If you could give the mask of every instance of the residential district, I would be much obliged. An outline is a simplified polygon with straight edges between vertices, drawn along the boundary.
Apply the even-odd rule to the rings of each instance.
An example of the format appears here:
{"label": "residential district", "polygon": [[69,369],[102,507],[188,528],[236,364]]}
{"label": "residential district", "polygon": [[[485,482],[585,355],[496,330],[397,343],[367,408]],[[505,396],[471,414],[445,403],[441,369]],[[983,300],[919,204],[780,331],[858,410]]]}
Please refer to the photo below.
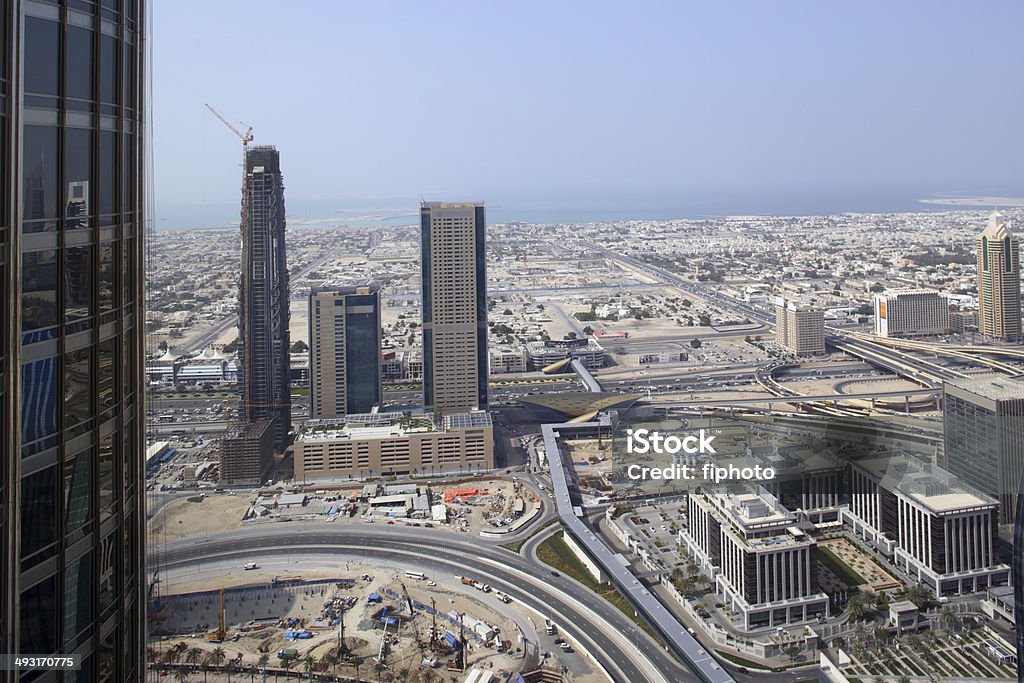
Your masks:
{"label": "residential district", "polygon": [[[1016,680],[1023,607],[1014,592],[1024,516],[1017,507],[1024,457],[1024,394],[1018,227],[1024,212],[941,211],[797,217],[750,216],[554,225],[487,224],[484,203],[423,202],[416,226],[293,225],[251,208],[239,250],[238,229],[159,231],[149,241],[148,380],[149,665],[162,672],[244,673],[328,680],[453,681],[835,681]],[[626,447],[628,429],[678,435],[714,435],[714,452],[638,453]],[[282,192],[277,149],[252,147],[246,176],[255,202]],[[698,474],[673,480],[626,476],[659,468]],[[700,478],[715,469],[773,475]]]}

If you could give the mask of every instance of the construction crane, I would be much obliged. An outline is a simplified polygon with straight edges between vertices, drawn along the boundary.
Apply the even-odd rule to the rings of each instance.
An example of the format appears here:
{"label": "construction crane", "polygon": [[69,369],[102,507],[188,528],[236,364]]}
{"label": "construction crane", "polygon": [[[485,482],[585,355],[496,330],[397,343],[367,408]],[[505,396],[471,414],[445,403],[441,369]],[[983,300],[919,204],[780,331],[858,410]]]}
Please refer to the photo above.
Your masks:
{"label": "construction crane", "polygon": [[[215,116],[241,140],[243,153],[241,189],[242,197],[240,221],[241,243],[242,247],[241,264],[249,263],[248,212],[248,190],[247,183],[248,145],[254,138],[253,129],[250,125],[243,135],[227,118],[209,104],[204,103],[207,109]],[[244,276],[240,281],[239,299],[241,307],[241,320],[248,320],[248,310],[247,301],[248,293],[244,291],[245,281]],[[251,378],[245,377],[245,386],[251,386]],[[246,368],[242,368],[243,374]]]}
{"label": "construction crane", "polygon": [[222,587],[219,591],[219,625],[217,630],[209,634],[208,641],[212,643],[219,643],[223,642],[226,636],[224,605],[224,591],[226,590]]}

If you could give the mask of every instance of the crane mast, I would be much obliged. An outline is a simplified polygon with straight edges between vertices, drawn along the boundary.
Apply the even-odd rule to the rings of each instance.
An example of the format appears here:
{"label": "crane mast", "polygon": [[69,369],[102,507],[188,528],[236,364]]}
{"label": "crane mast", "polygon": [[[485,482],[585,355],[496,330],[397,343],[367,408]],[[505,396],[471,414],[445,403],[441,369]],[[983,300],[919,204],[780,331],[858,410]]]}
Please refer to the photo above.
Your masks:
{"label": "crane mast", "polygon": [[[243,364],[244,390],[248,391],[252,384],[252,379],[246,376],[246,367],[252,365],[244,357],[245,329],[245,322],[248,318],[248,293],[245,288],[245,282],[244,269],[248,268],[249,250],[248,225],[248,198],[247,177],[248,143],[254,139],[253,129],[250,125],[243,135],[227,118],[209,104],[204,102],[207,109],[215,116],[241,140],[243,157],[242,162],[242,168],[241,191],[242,195],[240,225],[242,254],[241,261],[243,272],[240,277],[239,290],[240,316],[239,335],[243,350]],[[243,394],[241,398],[242,404],[240,408],[245,406],[246,398]]]}

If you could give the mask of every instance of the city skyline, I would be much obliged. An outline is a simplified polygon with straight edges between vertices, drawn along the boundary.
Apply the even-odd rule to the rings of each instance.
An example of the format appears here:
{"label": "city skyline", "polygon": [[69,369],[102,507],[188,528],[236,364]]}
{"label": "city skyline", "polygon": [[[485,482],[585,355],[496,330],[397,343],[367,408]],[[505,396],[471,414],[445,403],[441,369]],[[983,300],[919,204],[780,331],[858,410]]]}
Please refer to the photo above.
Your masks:
{"label": "city skyline", "polygon": [[[248,6],[247,22],[274,24],[290,50],[272,66],[285,90],[276,103],[254,98],[231,74],[244,72],[244,37],[231,6],[206,8],[202,25],[194,25],[188,2],[158,7],[155,108],[162,127],[155,132],[160,169],[157,225],[221,225],[231,220],[232,183],[210,170],[231,155],[233,140],[201,109],[204,99],[255,128],[256,140],[272,140],[289,149],[293,205],[309,218],[362,216],[360,209],[407,209],[418,197],[462,199],[487,196],[494,221],[523,220],[575,206],[580,219],[758,213],[794,214],[903,209],[938,193],[1018,197],[1024,180],[1014,160],[1022,152],[1011,112],[1020,109],[1019,93],[1008,88],[1021,64],[1008,29],[1022,20],[1019,3],[864,5],[841,7],[798,2],[784,9],[750,3],[733,12],[712,4],[660,5],[629,14],[610,4],[520,5],[515,11],[450,4],[436,11],[410,3],[383,9],[357,4],[309,4],[307,9],[321,20],[312,24],[267,2]],[[478,82],[484,107],[478,114],[414,115],[416,98],[428,98],[435,82]],[[293,127],[291,111],[317,83],[315,64],[334,64],[340,83],[304,106],[303,125]],[[450,141],[440,166],[411,153],[425,135]],[[214,210],[220,218],[189,219],[184,203]],[[198,154],[209,161],[198,173],[176,172]],[[346,39],[316,39],[326,26]],[[469,153],[467,145],[488,149],[487,155]],[[464,151],[470,163],[453,163]]]}

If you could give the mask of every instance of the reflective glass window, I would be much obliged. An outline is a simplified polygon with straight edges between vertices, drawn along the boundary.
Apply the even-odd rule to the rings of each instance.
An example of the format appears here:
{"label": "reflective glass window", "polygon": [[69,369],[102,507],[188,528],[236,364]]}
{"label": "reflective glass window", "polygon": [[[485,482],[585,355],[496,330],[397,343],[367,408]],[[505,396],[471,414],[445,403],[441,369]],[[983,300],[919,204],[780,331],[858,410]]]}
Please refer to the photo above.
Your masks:
{"label": "reflective glass window", "polygon": [[28,449],[29,454],[50,446],[51,437],[56,431],[57,416],[58,358],[52,357],[24,364],[22,368],[22,440],[26,447],[41,440],[46,439],[39,447]]}
{"label": "reflective glass window", "polygon": [[100,521],[101,524],[116,511],[116,502],[114,484],[114,454],[113,439],[103,439],[98,449]]}
{"label": "reflective glass window", "polygon": [[118,46],[115,38],[105,35],[100,36],[100,81],[99,98],[102,103],[116,104],[117,84],[116,79],[117,73],[116,69],[117,63]]}
{"label": "reflective glass window", "polygon": [[91,251],[91,247],[82,246],[65,248],[64,296],[65,300],[65,322],[69,324],[77,320],[93,316],[92,303],[93,277]]}
{"label": "reflective glass window", "polygon": [[93,31],[69,25],[67,29],[66,43],[65,90],[67,97],[85,100],[92,100],[93,58]]}
{"label": "reflective glass window", "polygon": [[24,80],[26,93],[56,96],[58,91],[60,64],[59,60],[60,50],[60,25],[54,22],[28,15],[25,19],[24,56]]}
{"label": "reflective glass window", "polygon": [[92,131],[88,129],[67,128],[65,134],[65,181],[66,185],[65,202],[65,229],[73,229],[81,227],[89,227],[90,203],[90,191],[92,175]]}
{"label": "reflective glass window", "polygon": [[20,597],[20,625],[19,652],[33,655],[54,654],[57,650],[57,583],[56,576],[52,576],[23,591]]}
{"label": "reflective glass window", "polygon": [[93,461],[95,456],[92,447],[69,457],[66,461],[64,467],[65,532],[68,544],[74,543],[91,530],[90,523],[93,517],[92,490]]}
{"label": "reflective glass window", "polygon": [[100,245],[98,249],[98,282],[97,287],[98,309],[100,313],[112,310],[116,307],[115,296],[115,255],[119,255],[115,248],[114,244],[108,242]]}
{"label": "reflective glass window", "polygon": [[[27,221],[42,219],[52,219],[58,217],[58,129],[54,127],[32,126],[23,126],[23,163],[24,169],[23,196],[24,216]],[[48,223],[38,226],[26,225],[25,230],[29,232],[55,229],[55,224]]]}
{"label": "reflective glass window", "polygon": [[22,328],[23,332],[55,326],[58,321],[57,279],[58,273],[57,253],[54,249],[36,252],[25,252],[22,257]]}
{"label": "reflective glass window", "polygon": [[92,416],[92,399],[93,387],[91,369],[91,349],[82,349],[65,355],[63,392],[64,398],[64,416],[65,428],[69,428],[89,420]]}
{"label": "reflective glass window", "polygon": [[[53,546],[57,539],[57,524],[56,467],[50,467],[25,477],[21,480],[21,556],[26,559],[38,552]],[[51,650],[39,651],[28,650],[33,653],[48,652]],[[52,553],[44,553],[45,557]]]}
{"label": "reflective glass window", "polygon": [[64,628],[65,650],[70,651],[89,635],[94,616],[93,595],[93,553],[90,551],[73,561],[66,567],[64,577]]}
{"label": "reflective glass window", "polygon": [[117,155],[116,144],[116,133],[109,131],[101,131],[99,135],[99,149],[98,210],[98,214],[109,214],[115,212],[116,168]]}
{"label": "reflective glass window", "polygon": [[115,351],[114,339],[107,339],[98,344],[98,357],[96,386],[98,402],[98,410],[101,416],[108,410],[113,408],[116,404],[116,396],[115,392],[116,380],[114,374],[116,366],[114,355]]}
{"label": "reflective glass window", "polygon": [[117,553],[121,546],[119,530],[115,530],[103,538],[100,545],[100,555],[99,572],[100,622],[104,621],[105,614],[116,606],[116,600],[119,584],[117,563],[118,559]]}

